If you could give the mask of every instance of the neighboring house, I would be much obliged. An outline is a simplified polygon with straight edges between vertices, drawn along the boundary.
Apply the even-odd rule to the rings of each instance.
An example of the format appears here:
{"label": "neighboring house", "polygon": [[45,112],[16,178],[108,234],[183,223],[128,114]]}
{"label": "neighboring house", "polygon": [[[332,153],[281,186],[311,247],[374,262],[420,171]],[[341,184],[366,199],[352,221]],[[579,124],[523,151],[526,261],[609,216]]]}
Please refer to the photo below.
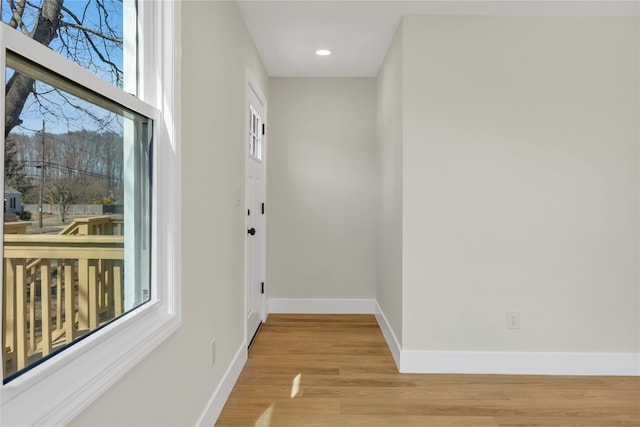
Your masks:
{"label": "neighboring house", "polygon": [[13,188],[9,186],[5,186],[4,191],[4,212],[20,213],[22,209],[22,193]]}

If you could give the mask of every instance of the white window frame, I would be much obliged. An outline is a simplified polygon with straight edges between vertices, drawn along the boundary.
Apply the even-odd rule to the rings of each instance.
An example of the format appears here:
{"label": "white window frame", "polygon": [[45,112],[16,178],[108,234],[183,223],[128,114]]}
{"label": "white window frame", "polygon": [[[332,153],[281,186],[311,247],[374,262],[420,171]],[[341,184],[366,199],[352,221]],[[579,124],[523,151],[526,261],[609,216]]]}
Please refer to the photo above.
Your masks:
{"label": "white window frame", "polygon": [[[181,239],[180,234],[181,206],[174,203],[174,196],[180,193],[180,147],[177,143],[180,115],[180,99],[176,86],[180,79],[180,2],[164,2],[138,1],[138,19],[140,47],[138,76],[154,76],[151,80],[140,79],[137,98],[117,89],[89,71],[63,58],[56,53],[3,24],[0,29],[0,81],[5,82],[6,48],[64,76],[73,76],[74,81],[154,120],[154,144],[152,230],[152,244],[151,301],[124,315],[102,329],[81,340],[54,357],[43,362],[0,388],[0,425],[63,425],[68,423],[179,328],[181,323],[180,279],[181,275]],[[0,117],[4,117],[4,97],[0,101]],[[0,238],[5,237],[0,229]]]}

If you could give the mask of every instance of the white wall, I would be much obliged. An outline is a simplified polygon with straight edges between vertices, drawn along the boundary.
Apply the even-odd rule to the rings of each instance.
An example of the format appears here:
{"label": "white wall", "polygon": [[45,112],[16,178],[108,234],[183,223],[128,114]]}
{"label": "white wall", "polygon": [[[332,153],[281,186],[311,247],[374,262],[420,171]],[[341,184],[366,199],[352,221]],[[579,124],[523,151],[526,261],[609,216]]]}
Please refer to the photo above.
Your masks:
{"label": "white wall", "polygon": [[268,131],[267,216],[268,239],[267,284],[269,298],[374,298],[376,270],[377,171],[375,133],[375,79],[352,79],[272,78],[270,82]]}
{"label": "white wall", "polygon": [[[268,79],[234,2],[214,2],[184,1],[182,5],[183,50],[182,87],[183,106],[182,150],[183,189],[179,197],[183,206],[183,251],[182,282],[183,324],[180,330],[77,418],[72,424],[79,426],[126,426],[194,425],[201,414],[236,352],[244,345],[244,304],[243,300],[244,248],[244,206],[235,206],[236,189],[244,190],[245,67],[249,67],[264,89],[268,90]],[[216,364],[211,368],[210,341],[217,338]]]}
{"label": "white wall", "polygon": [[402,343],[402,189],[403,87],[403,57],[402,26],[400,26],[390,46],[377,77],[377,132],[380,197],[379,204],[377,275],[376,298],[397,340]]}
{"label": "white wall", "polygon": [[[404,316],[403,339],[404,349],[584,352],[639,352],[639,166],[639,41],[638,18],[561,18],[409,17],[404,20],[404,57],[403,226],[403,304]],[[521,311],[521,329],[506,330],[506,311],[513,308]]]}
{"label": "white wall", "polygon": [[[405,349],[427,349],[639,352],[638,239],[638,19],[409,17],[405,20],[403,78],[398,78],[398,62],[389,58],[378,80],[379,116],[392,118],[380,127],[382,182],[387,237],[382,253],[397,255],[392,245],[402,241],[403,271],[397,269],[398,258],[385,265],[376,291]],[[79,416],[71,425],[194,425],[244,339],[243,304],[244,207],[234,205],[237,189],[243,190],[244,169],[245,67],[249,66],[266,92],[268,80],[234,3],[228,2],[183,2],[183,195],[183,324],[182,329]],[[375,83],[371,80],[336,81],[273,79],[269,95],[269,281],[271,297],[366,298],[375,296],[375,214],[368,214],[377,207],[375,183]],[[505,330],[505,312],[512,307],[522,310],[521,330]],[[217,363],[210,368],[209,342],[217,338]],[[403,323],[399,327],[397,298],[402,298]],[[403,177],[398,177],[398,152],[403,158]],[[397,200],[402,200],[402,223],[397,219]],[[402,98],[402,115],[388,111],[399,103]],[[403,84],[402,97],[392,92]]]}

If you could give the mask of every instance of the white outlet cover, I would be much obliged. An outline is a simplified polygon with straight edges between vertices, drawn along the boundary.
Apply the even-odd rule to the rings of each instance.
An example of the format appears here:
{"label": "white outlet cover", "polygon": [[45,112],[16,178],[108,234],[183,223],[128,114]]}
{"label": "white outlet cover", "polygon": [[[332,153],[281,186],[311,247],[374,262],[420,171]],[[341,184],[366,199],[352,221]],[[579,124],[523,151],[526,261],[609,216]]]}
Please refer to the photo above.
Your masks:
{"label": "white outlet cover", "polygon": [[519,329],[520,327],[520,314],[519,310],[509,310],[507,313],[507,328],[510,329]]}

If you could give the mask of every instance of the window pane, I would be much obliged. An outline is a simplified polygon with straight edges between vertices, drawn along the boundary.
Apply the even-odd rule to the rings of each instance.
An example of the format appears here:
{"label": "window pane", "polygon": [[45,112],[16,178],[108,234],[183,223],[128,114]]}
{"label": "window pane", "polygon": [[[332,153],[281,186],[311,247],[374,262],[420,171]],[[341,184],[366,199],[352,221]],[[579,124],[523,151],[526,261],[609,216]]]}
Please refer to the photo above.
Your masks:
{"label": "window pane", "polygon": [[[150,300],[151,156],[151,120],[134,113],[17,58],[8,56],[6,74],[6,123],[13,122],[5,131],[5,180],[3,348],[4,353],[3,380],[9,381],[35,364],[142,304]],[[15,94],[23,86],[31,88],[22,107],[13,103],[19,96]]]}
{"label": "window pane", "polygon": [[249,155],[257,160],[261,160],[262,148],[262,119],[254,109],[251,105],[250,107],[250,127],[249,131],[250,135],[249,148]]}
{"label": "window pane", "polygon": [[[130,70],[130,64],[125,67],[123,51],[124,34],[135,40],[135,29],[124,31],[124,9],[122,0],[2,0],[2,21],[36,41],[51,48],[65,57],[90,70],[118,87],[123,87],[124,77],[124,69]],[[135,13],[135,7],[126,7],[127,13]],[[135,19],[126,21],[135,23]]]}

